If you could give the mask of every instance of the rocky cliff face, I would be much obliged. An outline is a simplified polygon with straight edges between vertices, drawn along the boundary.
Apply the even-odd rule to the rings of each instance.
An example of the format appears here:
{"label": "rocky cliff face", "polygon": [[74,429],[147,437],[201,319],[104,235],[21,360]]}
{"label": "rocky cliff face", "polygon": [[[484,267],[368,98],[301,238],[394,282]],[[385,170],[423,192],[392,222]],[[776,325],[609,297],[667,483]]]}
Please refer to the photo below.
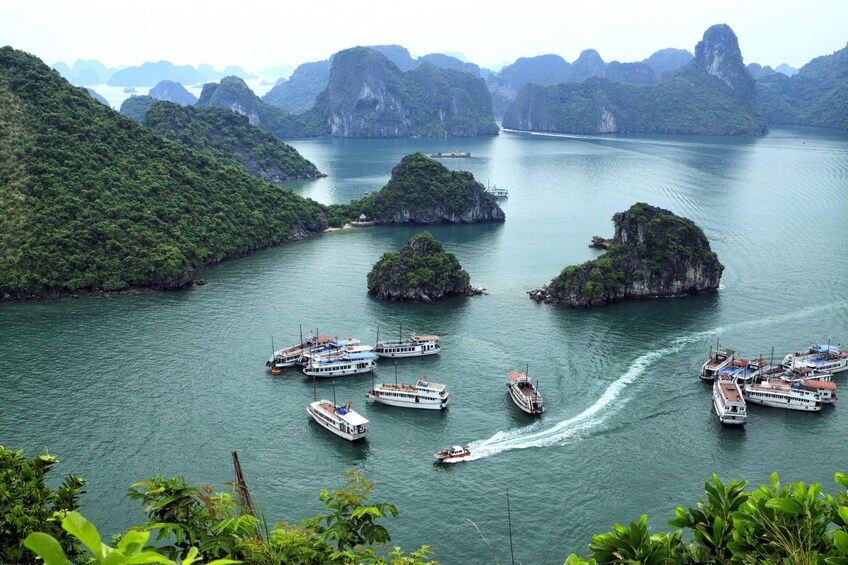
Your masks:
{"label": "rocky cliff face", "polygon": [[308,137],[326,135],[328,131],[325,124],[314,116],[307,115],[295,116],[281,109],[264,102],[250,89],[242,79],[234,76],[224,77],[219,83],[208,83],[204,85],[197,107],[209,107],[214,106],[226,108],[247,118],[250,124],[257,126],[283,139],[295,137]]}
{"label": "rocky cliff face", "polygon": [[[651,75],[647,64],[609,64],[610,77],[593,76],[580,83],[570,83],[541,87],[529,84],[522,89],[504,115],[503,127],[509,129],[566,133],[665,133],[711,135],[760,135],[768,131],[757,98],[753,79],[743,65],[735,35],[725,24],[708,28],[696,50],[697,56],[661,84],[646,84]],[[583,73],[598,68],[596,53],[586,52],[581,56]],[[629,83],[612,80],[609,77],[628,78]]]}
{"label": "rocky cliff face", "polygon": [[701,229],[689,220],[677,216],[666,210],[638,202],[625,212],[614,214],[615,234],[607,254],[600,258],[580,265],[568,267],[546,287],[530,292],[530,297],[537,301],[564,303],[577,308],[596,306],[631,299],[679,296],[718,289],[723,268]]}
{"label": "rocky cliff face", "polygon": [[745,67],[736,36],[732,29],[727,24],[720,24],[709,27],[705,32],[701,41],[696,45],[694,61],[706,70],[709,74],[718,78],[733,89],[737,96],[746,99],[756,100],[755,87],[755,81]]}
{"label": "rocky cliff face", "polygon": [[398,253],[385,253],[372,269],[367,278],[368,292],[380,299],[421,302],[430,302],[455,295],[475,295],[483,292],[471,286],[469,274],[463,269],[453,254],[445,252],[440,242],[427,232],[422,232],[412,237]]}
{"label": "rocky cliff face", "polygon": [[390,180],[380,191],[360,201],[360,209],[370,219],[379,224],[414,224],[469,223],[505,220],[505,214],[485,188],[470,173],[450,171],[444,166],[420,153],[405,156],[398,165],[393,168]]}
{"label": "rocky cliff face", "polygon": [[184,106],[196,104],[198,99],[191,93],[180,83],[169,81],[161,81],[149,91],[149,96],[158,100],[172,102]]}
{"label": "rocky cliff face", "polygon": [[494,121],[489,94],[483,80],[468,73],[438,67],[425,63],[408,72],[403,72],[384,55],[373,49],[359,47],[339,52],[334,56],[328,87],[317,99],[314,111],[328,123],[332,137],[341,137],[476,136],[497,134],[498,128]]}
{"label": "rocky cliff face", "polygon": [[232,76],[223,78],[219,83],[204,83],[200,98],[197,104],[199,107],[214,106],[227,108],[248,118],[249,124],[257,126],[262,122],[260,115],[264,113],[263,103],[250,89],[243,80],[237,77]]}

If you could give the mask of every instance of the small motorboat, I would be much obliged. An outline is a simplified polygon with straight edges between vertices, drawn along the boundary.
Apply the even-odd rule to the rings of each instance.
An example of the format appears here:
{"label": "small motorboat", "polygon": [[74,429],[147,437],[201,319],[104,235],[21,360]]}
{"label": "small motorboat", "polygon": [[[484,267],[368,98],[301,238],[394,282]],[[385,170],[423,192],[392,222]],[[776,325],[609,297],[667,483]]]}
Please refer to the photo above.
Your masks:
{"label": "small motorboat", "polygon": [[471,450],[469,444],[463,444],[459,445],[456,445],[445,448],[433,455],[439,462],[446,463],[452,463],[464,460],[471,455]]}

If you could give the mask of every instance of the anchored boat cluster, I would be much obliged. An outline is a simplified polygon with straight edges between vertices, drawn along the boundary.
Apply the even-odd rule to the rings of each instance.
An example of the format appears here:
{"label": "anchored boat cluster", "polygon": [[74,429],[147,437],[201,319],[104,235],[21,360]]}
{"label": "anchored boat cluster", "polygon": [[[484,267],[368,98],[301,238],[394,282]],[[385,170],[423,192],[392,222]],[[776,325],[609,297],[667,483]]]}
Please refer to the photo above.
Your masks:
{"label": "anchored boat cluster", "polygon": [[[402,339],[402,327],[398,340],[379,341],[379,332],[375,346],[362,345],[360,340],[352,338],[339,339],[312,333],[297,345],[275,351],[266,364],[274,375],[281,375],[284,369],[301,367],[304,374],[316,378],[338,377],[373,372],[378,358],[407,358],[438,354],[441,350],[440,338],[436,335],[418,335],[414,331],[408,339]],[[372,388],[366,392],[366,397],[373,401],[392,406],[407,408],[442,410],[448,406],[449,394],[444,384],[430,382],[425,375],[414,384],[398,384],[396,370],[394,383],[372,384]],[[334,400],[314,400],[307,408],[307,412],[318,424],[338,436],[351,441],[362,439],[367,435],[369,421],[352,409],[350,403],[340,405]],[[544,412],[543,402],[527,370],[510,373],[507,385],[512,401],[523,411],[534,416]],[[463,460],[471,455],[471,449],[467,443],[444,448],[434,455],[441,462],[449,463]]]}
{"label": "anchored boat cluster", "polygon": [[848,349],[842,349],[841,343],[835,346],[815,344],[805,350],[786,355],[779,365],[761,358],[750,361],[737,356],[736,352],[717,343],[716,349],[701,367],[700,376],[703,381],[713,381],[713,405],[720,422],[729,425],[740,426],[747,422],[747,403],[800,411],[820,411],[823,405],[836,403],[837,398],[837,386],[833,378],[833,374],[848,370]]}

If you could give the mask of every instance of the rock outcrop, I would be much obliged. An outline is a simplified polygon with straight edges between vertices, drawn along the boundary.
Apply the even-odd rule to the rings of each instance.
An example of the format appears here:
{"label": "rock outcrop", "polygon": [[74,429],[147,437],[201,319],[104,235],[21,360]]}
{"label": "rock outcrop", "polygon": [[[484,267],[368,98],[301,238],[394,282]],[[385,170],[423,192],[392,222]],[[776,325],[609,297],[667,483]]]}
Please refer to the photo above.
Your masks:
{"label": "rock outcrop", "polygon": [[197,106],[202,107],[216,106],[226,108],[246,117],[250,124],[261,128],[273,134],[282,139],[298,137],[309,137],[325,135],[329,133],[327,126],[319,121],[310,121],[311,117],[301,116],[296,116],[262,101],[247,85],[241,78],[233,76],[224,77],[219,83],[208,83],[204,84]]}
{"label": "rock outcrop", "polygon": [[420,232],[412,237],[398,252],[385,253],[372,269],[367,278],[368,292],[380,299],[420,302],[430,302],[457,295],[467,296],[481,294],[482,290],[471,287],[469,274],[463,270],[455,255],[444,251],[442,244],[428,232]]}
{"label": "rock outcrop", "polygon": [[[763,135],[768,129],[758,102],[754,80],[745,68],[735,35],[728,26],[721,24],[708,29],[697,46],[695,58],[674,72],[667,81],[657,84],[646,84],[650,76],[647,63],[627,66],[621,64],[609,66],[610,76],[626,77],[631,84],[593,76],[582,82],[543,86],[528,84],[520,91],[504,115],[503,126],[508,129],[565,133],[664,133],[710,135]],[[597,72],[600,68],[594,51],[581,54],[583,73]],[[572,64],[572,75],[576,64]]]}
{"label": "rock outcrop", "polygon": [[718,289],[723,269],[702,230],[690,220],[675,215],[669,211],[638,202],[625,212],[614,214],[615,234],[608,252],[598,259],[567,268],[546,287],[528,292],[536,302],[561,303],[580,308],[597,306],[632,299],[680,296]]}
{"label": "rock outcrop", "polygon": [[491,99],[483,79],[466,72],[440,68],[430,63],[425,63],[408,72],[403,72],[387,57],[374,49],[359,47],[340,52],[334,55],[327,89],[319,95],[312,111],[328,124],[332,137],[408,137],[412,136],[443,137],[461,137],[497,134],[499,130],[492,113]]}
{"label": "rock outcrop", "polygon": [[438,162],[420,153],[406,155],[393,169],[389,182],[378,192],[350,205],[354,217],[362,213],[378,224],[416,224],[469,223],[505,220],[505,214],[495,200],[469,172],[451,171]]}
{"label": "rock outcrop", "polygon": [[149,96],[155,99],[174,103],[185,106],[196,104],[198,99],[195,95],[191,93],[180,83],[172,81],[163,80],[149,91]]}

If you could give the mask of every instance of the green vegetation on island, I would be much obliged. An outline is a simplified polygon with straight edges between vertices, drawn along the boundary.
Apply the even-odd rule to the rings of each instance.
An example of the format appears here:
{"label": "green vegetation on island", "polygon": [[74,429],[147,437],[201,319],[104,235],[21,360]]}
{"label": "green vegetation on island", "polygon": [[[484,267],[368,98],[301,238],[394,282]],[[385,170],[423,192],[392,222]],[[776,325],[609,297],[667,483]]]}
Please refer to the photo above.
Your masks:
{"label": "green vegetation on island", "polygon": [[567,267],[545,288],[529,292],[535,301],[560,302],[575,307],[591,307],[628,299],[678,296],[717,289],[723,269],[702,230],[690,220],[675,215],[669,211],[638,202],[625,212],[614,214],[615,235],[606,254],[598,259]]}
{"label": "green vegetation on island", "polygon": [[336,53],[333,57],[328,86],[317,98],[314,108],[305,115],[314,114],[330,127],[330,135],[336,137],[407,137],[411,136],[440,137],[460,137],[497,134],[499,129],[493,118],[491,99],[483,79],[466,72],[440,68],[427,62],[405,73],[382,53],[370,48],[356,47]]}
{"label": "green vegetation on island", "polygon": [[766,73],[759,78],[756,85],[758,95],[768,122],[777,125],[801,125],[832,128],[848,131],[848,46],[832,54],[816,58],[805,65],[792,77],[779,72]]}
{"label": "green vegetation on island", "polygon": [[307,179],[325,176],[309,161],[304,158],[292,147],[284,143],[277,137],[249,123],[248,118],[224,108],[212,107],[197,108],[166,102],[155,102],[146,112],[143,124],[163,137],[176,141],[207,155],[219,162],[235,166],[242,166],[253,176],[269,182],[279,182],[290,179]]}
{"label": "green vegetation on island", "polygon": [[430,302],[454,295],[475,295],[483,292],[471,286],[469,274],[463,270],[455,255],[445,251],[441,243],[428,232],[420,232],[412,237],[398,252],[385,252],[366,277],[369,293],[381,299],[422,302]]}
{"label": "green vegetation on island", "polygon": [[0,208],[0,293],[16,296],[68,294],[84,290],[120,290],[132,287],[177,288],[190,282],[192,270],[280,242],[300,238],[327,227],[325,212],[321,205],[248,176],[242,169],[220,164],[195,151],[165,139],[93,100],[86,92],[71,85],[35,57],[8,47],[0,49]]}
{"label": "green vegetation on island", "polygon": [[140,124],[143,123],[144,117],[149,108],[158,100],[148,95],[133,95],[122,102],[120,109],[120,113],[134,120]]}
{"label": "green vegetation on island", "polygon": [[259,127],[282,139],[302,137],[311,137],[329,135],[330,131],[329,126],[320,115],[309,113],[296,116],[262,101],[247,85],[240,77],[225,77],[218,83],[206,83],[203,88],[197,106],[202,107],[216,106],[226,108],[246,116],[251,124]]}
{"label": "green vegetation on island", "polygon": [[596,77],[581,82],[544,86],[529,84],[523,88],[505,114],[503,124],[507,129],[578,133],[651,133],[725,135],[763,135],[766,131],[766,123],[758,102],[754,80],[744,67],[735,34],[727,25],[717,25],[708,29],[697,46],[695,59],[677,70],[665,83],[634,85]]}
{"label": "green vegetation on island", "polygon": [[378,224],[408,224],[467,223],[487,221],[504,221],[505,215],[494,199],[469,172],[449,170],[443,165],[419,152],[405,156],[392,170],[391,178],[380,191],[345,205],[334,205],[328,207],[330,225],[338,225],[355,220],[362,214]]}

